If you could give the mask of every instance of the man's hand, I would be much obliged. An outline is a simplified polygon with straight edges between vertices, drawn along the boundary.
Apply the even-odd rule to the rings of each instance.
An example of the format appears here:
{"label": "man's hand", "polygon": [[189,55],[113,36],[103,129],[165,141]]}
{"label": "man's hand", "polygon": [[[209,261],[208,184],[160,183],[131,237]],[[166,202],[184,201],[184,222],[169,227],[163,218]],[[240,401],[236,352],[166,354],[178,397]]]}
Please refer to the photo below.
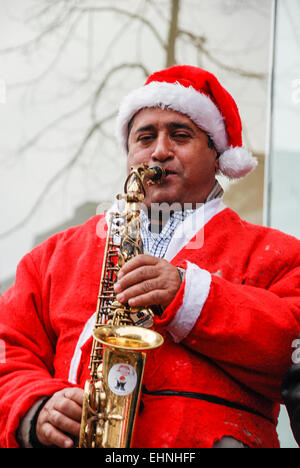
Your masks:
{"label": "man's hand", "polygon": [[38,417],[36,428],[36,435],[41,443],[48,446],[53,445],[63,448],[72,448],[74,444],[72,438],[67,436],[66,434],[70,434],[72,436],[79,437],[81,416],[84,390],[77,388],[67,388],[57,392],[50,398],[41,411]]}
{"label": "man's hand", "polygon": [[152,305],[160,305],[164,307],[168,306],[174,298],[181,284],[181,279],[177,268],[164,259],[157,258],[146,254],[140,254],[128,261],[122,268],[119,273],[117,282],[115,285],[115,291],[117,294],[117,300],[122,303],[127,303],[133,307]]}

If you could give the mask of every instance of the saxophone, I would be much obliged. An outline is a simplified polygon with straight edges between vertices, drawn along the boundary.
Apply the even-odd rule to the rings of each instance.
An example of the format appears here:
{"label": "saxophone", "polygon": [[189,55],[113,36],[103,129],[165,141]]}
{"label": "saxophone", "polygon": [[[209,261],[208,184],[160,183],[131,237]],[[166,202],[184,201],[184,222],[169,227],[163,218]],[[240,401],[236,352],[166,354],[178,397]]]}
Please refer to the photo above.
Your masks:
{"label": "saxophone", "polygon": [[89,366],[90,378],[85,385],[79,441],[79,448],[130,448],[139,401],[147,351],[161,346],[163,342],[162,336],[149,328],[153,325],[153,310],[149,308],[130,307],[117,301],[113,286],[117,280],[119,271],[126,262],[144,251],[140,233],[140,205],[145,196],[144,181],[149,184],[160,183],[165,173],[160,166],[150,167],[143,164],[132,168],[125,182],[124,195],[118,195],[117,199],[125,199],[125,208],[123,213],[112,213],[108,225],[104,257],[97,305],[92,347]]}

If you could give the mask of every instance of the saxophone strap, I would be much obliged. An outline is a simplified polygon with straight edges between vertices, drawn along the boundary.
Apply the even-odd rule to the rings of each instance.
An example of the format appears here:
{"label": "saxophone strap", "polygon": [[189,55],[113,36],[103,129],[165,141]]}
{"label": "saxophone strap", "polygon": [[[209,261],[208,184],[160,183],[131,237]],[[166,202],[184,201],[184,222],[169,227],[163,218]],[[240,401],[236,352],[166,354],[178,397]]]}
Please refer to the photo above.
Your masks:
{"label": "saxophone strap", "polygon": [[246,405],[244,405],[238,402],[234,402],[221,397],[215,395],[193,392],[189,392],[170,390],[168,389],[164,390],[150,391],[143,385],[142,390],[143,394],[147,395],[156,396],[170,396],[191,398],[205,401],[211,403],[221,405],[235,409],[247,412],[261,417],[265,419],[270,423],[275,424],[274,419],[270,418],[262,413]]}

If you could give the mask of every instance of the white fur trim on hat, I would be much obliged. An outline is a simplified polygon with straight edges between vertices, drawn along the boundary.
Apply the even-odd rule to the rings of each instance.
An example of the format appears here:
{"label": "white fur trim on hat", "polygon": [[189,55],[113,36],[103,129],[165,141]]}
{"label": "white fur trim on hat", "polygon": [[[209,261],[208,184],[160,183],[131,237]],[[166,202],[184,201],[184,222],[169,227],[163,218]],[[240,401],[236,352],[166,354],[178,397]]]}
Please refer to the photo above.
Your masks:
{"label": "white fur trim on hat", "polygon": [[228,147],[228,138],[223,117],[217,106],[204,94],[198,92],[192,87],[184,87],[180,83],[152,82],[133,91],[125,98],[121,104],[117,120],[117,137],[124,150],[127,146],[128,130],[128,124],[134,115],[140,110],[144,108],[156,107],[167,108],[181,113],[186,115],[200,128],[209,134],[212,138],[216,148],[219,153],[224,152]]}
{"label": "white fur trim on hat", "polygon": [[222,173],[226,176],[232,179],[237,179],[243,177],[254,169],[257,165],[257,159],[253,157],[252,153],[248,151],[245,147],[231,147],[221,155],[219,159],[219,166]]}

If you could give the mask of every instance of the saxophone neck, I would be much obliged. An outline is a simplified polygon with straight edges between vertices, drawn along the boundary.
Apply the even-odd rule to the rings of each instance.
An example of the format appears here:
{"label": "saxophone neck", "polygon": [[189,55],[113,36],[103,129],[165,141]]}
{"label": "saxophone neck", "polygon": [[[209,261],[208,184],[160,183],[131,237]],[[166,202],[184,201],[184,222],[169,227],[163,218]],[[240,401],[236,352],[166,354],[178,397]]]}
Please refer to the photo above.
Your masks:
{"label": "saxophone neck", "polygon": [[165,176],[165,170],[160,166],[154,166],[150,167],[145,164],[140,164],[142,165],[135,166],[130,169],[130,172],[125,182],[124,189],[125,196],[128,202],[140,202],[144,199],[145,193],[144,182],[148,185],[156,184],[160,184]]}

